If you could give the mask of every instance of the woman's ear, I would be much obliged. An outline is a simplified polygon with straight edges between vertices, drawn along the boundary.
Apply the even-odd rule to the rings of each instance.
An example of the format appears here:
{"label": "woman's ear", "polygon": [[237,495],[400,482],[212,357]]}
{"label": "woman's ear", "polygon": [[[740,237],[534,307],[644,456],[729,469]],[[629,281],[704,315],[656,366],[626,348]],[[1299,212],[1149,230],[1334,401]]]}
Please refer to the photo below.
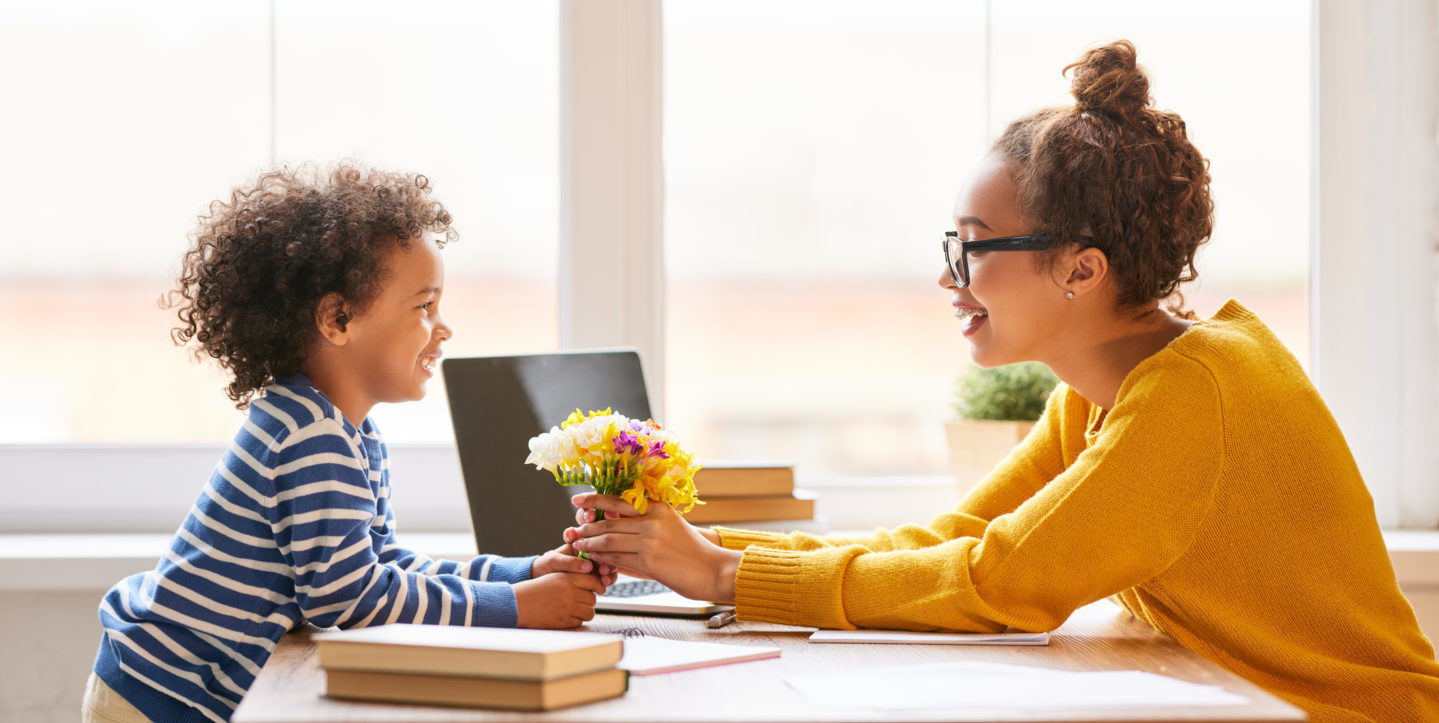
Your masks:
{"label": "woman's ear", "polygon": [[1075,251],[1063,268],[1069,272],[1061,285],[1067,294],[1078,296],[1096,289],[1106,280],[1109,268],[1107,255],[1098,248],[1090,247]]}
{"label": "woman's ear", "polygon": [[350,317],[343,298],[338,292],[330,292],[323,297],[317,305],[315,313],[315,322],[322,338],[332,345],[337,346],[343,346],[348,340],[349,333],[348,328]]}

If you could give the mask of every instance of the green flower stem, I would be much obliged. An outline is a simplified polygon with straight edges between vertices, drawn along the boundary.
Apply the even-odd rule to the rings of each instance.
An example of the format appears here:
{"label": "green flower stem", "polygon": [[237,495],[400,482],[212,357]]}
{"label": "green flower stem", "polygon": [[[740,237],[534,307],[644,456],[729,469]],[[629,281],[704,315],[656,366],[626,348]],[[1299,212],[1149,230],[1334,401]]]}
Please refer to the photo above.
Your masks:
{"label": "green flower stem", "polygon": [[[627,454],[625,459],[606,459],[596,467],[583,466],[557,469],[555,475],[558,482],[564,486],[583,485],[591,485],[598,494],[618,495],[629,489],[633,484],[638,474],[638,465],[632,465]],[[605,514],[603,510],[595,510],[596,521],[605,520]],[[585,551],[577,551],[577,556],[583,559],[593,560]]]}

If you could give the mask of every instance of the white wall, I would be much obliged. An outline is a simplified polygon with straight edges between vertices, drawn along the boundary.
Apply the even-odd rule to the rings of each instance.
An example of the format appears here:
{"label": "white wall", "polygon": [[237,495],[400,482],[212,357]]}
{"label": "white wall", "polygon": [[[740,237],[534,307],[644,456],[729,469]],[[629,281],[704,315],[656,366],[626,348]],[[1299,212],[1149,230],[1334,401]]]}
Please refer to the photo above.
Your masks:
{"label": "white wall", "polygon": [[0,640],[4,640],[5,655],[0,656],[0,717],[8,723],[72,723],[77,720],[85,683],[101,636],[96,612],[103,589],[87,591],[40,591],[0,592]]}

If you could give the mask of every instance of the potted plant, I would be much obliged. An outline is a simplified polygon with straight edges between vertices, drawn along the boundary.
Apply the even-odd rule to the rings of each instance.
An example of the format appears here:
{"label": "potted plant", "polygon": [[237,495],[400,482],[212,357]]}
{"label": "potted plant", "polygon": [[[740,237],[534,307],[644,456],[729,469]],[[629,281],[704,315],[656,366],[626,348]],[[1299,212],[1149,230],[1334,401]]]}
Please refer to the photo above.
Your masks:
{"label": "potted plant", "polygon": [[946,421],[946,434],[950,463],[961,496],[989,473],[1032,428],[1044,410],[1047,398],[1059,381],[1046,366],[1037,362],[1026,362],[991,368],[971,367],[956,385],[954,408],[957,417]]}

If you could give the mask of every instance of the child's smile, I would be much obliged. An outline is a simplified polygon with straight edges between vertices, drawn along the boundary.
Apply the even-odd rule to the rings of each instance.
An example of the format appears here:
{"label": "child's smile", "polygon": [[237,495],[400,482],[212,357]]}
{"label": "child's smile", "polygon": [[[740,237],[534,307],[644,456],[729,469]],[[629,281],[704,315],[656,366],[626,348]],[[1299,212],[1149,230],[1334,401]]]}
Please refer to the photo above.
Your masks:
{"label": "child's smile", "polygon": [[382,290],[362,312],[348,321],[343,331],[313,357],[317,370],[310,376],[357,427],[376,403],[418,400],[425,395],[425,385],[432,376],[442,355],[441,343],[452,337],[452,331],[440,318],[439,307],[443,283],[443,265],[440,249],[429,234],[413,240],[391,252]]}

